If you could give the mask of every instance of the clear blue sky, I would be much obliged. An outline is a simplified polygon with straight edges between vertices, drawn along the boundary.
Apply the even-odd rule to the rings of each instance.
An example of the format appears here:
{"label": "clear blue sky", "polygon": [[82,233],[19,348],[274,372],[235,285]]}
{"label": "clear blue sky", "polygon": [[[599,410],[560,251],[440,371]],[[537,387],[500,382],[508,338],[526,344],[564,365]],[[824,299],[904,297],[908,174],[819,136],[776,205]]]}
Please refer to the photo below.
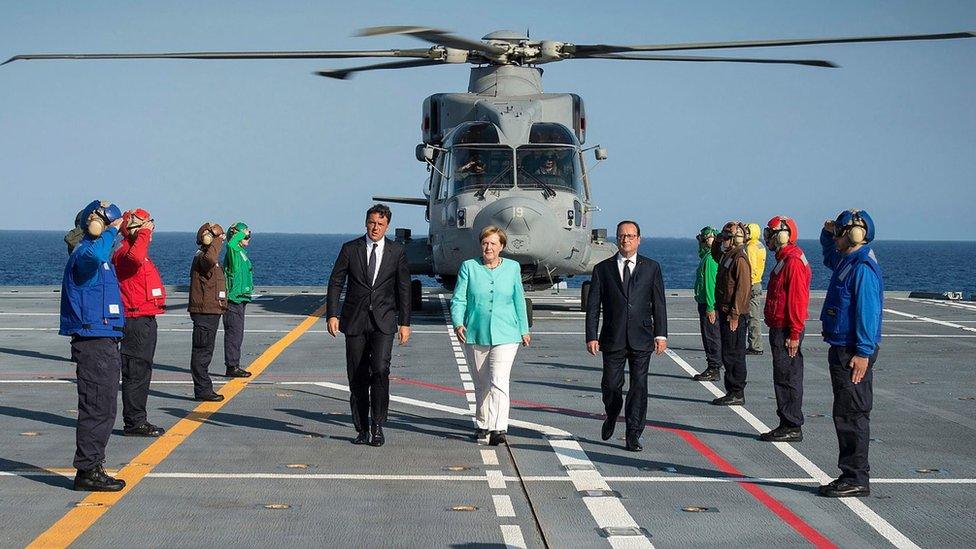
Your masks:
{"label": "clear blue sky", "polygon": [[[589,143],[607,146],[611,157],[592,174],[598,226],[609,226],[622,217],[636,218],[651,236],[691,236],[702,226],[736,218],[762,223],[779,212],[797,217],[803,236],[813,237],[823,219],[848,206],[869,209],[879,225],[879,238],[972,240],[976,230],[976,39],[968,40],[734,50],[727,54],[829,59],[842,66],[838,70],[799,67],[578,60],[545,65],[545,91],[579,93],[587,103]],[[157,61],[20,61],[0,68],[0,229],[64,229],[82,206],[94,197],[151,210],[161,230],[194,230],[201,222],[246,220],[258,231],[305,232],[358,232],[372,194],[420,196],[426,172],[414,158],[422,100],[431,93],[466,90],[468,69],[461,65],[364,74],[343,83],[311,75],[313,70],[354,64],[358,61]],[[477,38],[495,29],[531,29],[532,36],[581,43],[652,43],[897,34],[976,30],[976,1],[963,1],[535,2],[324,2],[314,1],[20,2],[0,1],[0,58],[22,53],[146,51],[364,49],[425,46],[409,37],[352,38],[356,28],[390,24],[429,25]],[[396,206],[393,224],[426,231],[421,207]]]}

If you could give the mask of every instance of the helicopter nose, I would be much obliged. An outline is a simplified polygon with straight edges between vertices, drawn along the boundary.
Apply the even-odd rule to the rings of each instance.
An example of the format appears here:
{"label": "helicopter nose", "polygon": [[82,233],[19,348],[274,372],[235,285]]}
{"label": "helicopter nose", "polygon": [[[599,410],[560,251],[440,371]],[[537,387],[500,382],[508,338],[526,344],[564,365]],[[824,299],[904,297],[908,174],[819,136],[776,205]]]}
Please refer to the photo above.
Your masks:
{"label": "helicopter nose", "polygon": [[473,225],[477,235],[487,226],[493,225],[504,230],[508,238],[504,254],[520,260],[538,260],[546,258],[556,251],[559,222],[556,217],[544,203],[533,199],[521,197],[510,197],[496,201],[482,209],[477,215]]}

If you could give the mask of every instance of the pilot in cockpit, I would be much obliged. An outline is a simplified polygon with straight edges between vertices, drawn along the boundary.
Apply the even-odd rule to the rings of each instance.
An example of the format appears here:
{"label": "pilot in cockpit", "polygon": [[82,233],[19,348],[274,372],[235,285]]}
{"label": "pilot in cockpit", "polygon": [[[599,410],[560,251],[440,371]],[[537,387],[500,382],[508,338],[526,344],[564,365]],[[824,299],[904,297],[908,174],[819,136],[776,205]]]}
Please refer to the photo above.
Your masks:
{"label": "pilot in cockpit", "polygon": [[480,175],[486,173],[486,166],[478,154],[472,154],[469,158],[468,162],[462,165],[458,170],[459,173],[469,175]]}
{"label": "pilot in cockpit", "polygon": [[547,154],[543,159],[535,173],[538,175],[546,175],[557,176],[562,174],[558,167],[555,156],[554,154]]}

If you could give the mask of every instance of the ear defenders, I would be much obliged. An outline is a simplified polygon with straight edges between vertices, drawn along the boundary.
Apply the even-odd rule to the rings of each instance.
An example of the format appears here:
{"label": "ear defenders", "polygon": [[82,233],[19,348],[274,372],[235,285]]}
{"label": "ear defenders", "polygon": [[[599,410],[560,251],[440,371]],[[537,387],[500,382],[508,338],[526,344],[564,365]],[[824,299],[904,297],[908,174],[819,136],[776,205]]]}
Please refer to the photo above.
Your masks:
{"label": "ear defenders", "polygon": [[106,201],[96,201],[91,202],[83,211],[84,215],[85,230],[91,236],[96,238],[102,235],[108,226],[122,215],[120,210],[116,205]]}
{"label": "ear defenders", "polygon": [[776,216],[770,220],[763,232],[764,241],[770,249],[777,250],[790,243],[795,242],[798,236],[795,223],[791,218],[784,216]]}
{"label": "ear defenders", "polygon": [[734,246],[740,246],[745,244],[747,228],[740,221],[729,221],[723,228],[723,232],[729,236]]}
{"label": "ear defenders", "polygon": [[834,236],[838,238],[846,238],[847,242],[852,246],[868,243],[873,240],[874,234],[874,226],[873,221],[866,211],[862,210],[853,209],[842,212],[835,221]]}
{"label": "ear defenders", "polygon": [[197,244],[204,246],[208,246],[212,244],[216,238],[225,233],[219,224],[211,222],[206,222],[198,229],[197,236]]}

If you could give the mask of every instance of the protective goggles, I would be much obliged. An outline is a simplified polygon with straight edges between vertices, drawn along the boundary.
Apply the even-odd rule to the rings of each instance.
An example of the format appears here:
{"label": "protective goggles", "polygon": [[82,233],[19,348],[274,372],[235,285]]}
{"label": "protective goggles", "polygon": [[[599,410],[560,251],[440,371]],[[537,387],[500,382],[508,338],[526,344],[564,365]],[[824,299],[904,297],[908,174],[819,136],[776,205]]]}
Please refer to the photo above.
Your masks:
{"label": "protective goggles", "polygon": [[779,233],[782,232],[789,232],[789,229],[783,227],[775,229],[770,227],[763,228],[763,237],[765,241],[769,241]]}

